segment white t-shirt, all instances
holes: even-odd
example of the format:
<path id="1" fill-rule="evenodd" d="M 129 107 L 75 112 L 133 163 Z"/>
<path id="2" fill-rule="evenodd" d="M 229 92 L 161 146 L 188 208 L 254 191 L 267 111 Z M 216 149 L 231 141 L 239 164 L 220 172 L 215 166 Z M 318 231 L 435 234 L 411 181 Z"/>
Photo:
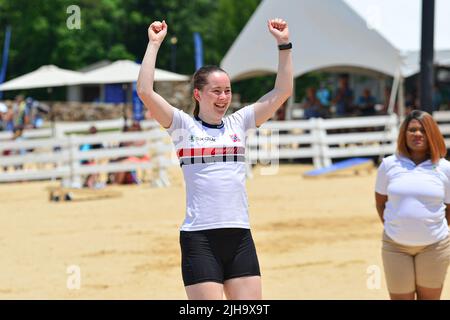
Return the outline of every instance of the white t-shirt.
<path id="1" fill-rule="evenodd" d="M 378 170 L 375 191 L 380 194 L 389 196 L 384 212 L 384 227 L 387 235 L 400 244 L 413 246 L 430 245 L 446 238 L 449 232 L 445 213 L 446 203 L 450 203 L 450 162 L 442 158 L 437 165 L 428 160 L 417 165 L 408 158 L 396 154 L 391 156 L 384 158 Z"/>
<path id="2" fill-rule="evenodd" d="M 206 124 L 199 119 L 195 119 L 178 109 L 174 110 L 173 121 L 168 131 L 173 140 L 184 176 L 186 187 L 186 217 L 181 227 L 181 231 L 192 231 L 222 228 L 250 228 L 248 214 L 248 204 L 245 186 L 246 178 L 245 147 L 246 133 L 248 129 L 255 128 L 255 117 L 253 105 L 249 105 L 224 118 L 222 124 L 217 126 Z"/>

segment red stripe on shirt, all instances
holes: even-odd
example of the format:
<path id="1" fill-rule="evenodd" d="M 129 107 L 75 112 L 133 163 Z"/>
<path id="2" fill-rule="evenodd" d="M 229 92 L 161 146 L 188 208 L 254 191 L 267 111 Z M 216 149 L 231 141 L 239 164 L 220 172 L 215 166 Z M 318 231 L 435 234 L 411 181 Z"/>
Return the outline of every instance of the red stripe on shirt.
<path id="1" fill-rule="evenodd" d="M 200 156 L 221 155 L 229 155 L 244 154 L 245 152 L 245 148 L 243 147 L 238 147 L 232 146 L 234 147 L 209 148 L 184 148 L 177 150 L 177 156 L 180 158 L 184 156 Z"/>

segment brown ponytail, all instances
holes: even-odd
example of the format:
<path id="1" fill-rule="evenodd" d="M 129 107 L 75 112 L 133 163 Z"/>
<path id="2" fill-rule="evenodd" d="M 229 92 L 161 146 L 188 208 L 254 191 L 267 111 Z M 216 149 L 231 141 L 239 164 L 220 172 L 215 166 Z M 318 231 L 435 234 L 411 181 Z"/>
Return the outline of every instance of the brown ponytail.
<path id="1" fill-rule="evenodd" d="M 198 101 L 196 99 L 195 103 L 194 112 L 193 110 L 193 115 L 196 117 L 198 117 L 199 113 L 200 110 Z"/>

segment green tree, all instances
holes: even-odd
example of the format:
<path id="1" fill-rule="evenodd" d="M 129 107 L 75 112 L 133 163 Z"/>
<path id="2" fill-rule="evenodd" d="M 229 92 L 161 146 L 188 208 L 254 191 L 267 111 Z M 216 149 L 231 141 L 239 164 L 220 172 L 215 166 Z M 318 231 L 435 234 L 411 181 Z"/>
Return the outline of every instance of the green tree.
<path id="1" fill-rule="evenodd" d="M 214 28 L 212 33 L 211 31 L 211 39 L 208 38 L 210 47 L 214 48 L 211 54 L 211 63 L 219 64 L 222 59 L 246 24 L 253 13 L 259 4 L 261 0 L 217 0 L 218 8 L 213 14 Z"/>
<path id="2" fill-rule="evenodd" d="M 261 0 L 194 0 L 190 1 L 178 0 L 101 0 L 97 1 L 80 0 L 75 3 L 71 0 L 0 0 L 0 44 L 3 44 L 5 26 L 11 25 L 12 33 L 7 76 L 10 79 L 31 71 L 42 65 L 53 64 L 63 68 L 78 69 L 101 60 L 131 59 L 139 62 L 143 57 L 148 42 L 147 29 L 152 21 L 165 19 L 169 26 L 168 36 L 161 47 L 156 67 L 170 70 L 173 46 L 170 41 L 172 37 L 177 37 L 176 56 L 176 73 L 191 74 L 195 71 L 193 32 L 199 32 L 203 40 L 205 64 L 219 64 L 226 52 L 247 22 Z M 71 14 L 66 11 L 69 6 L 75 4 L 81 9 L 81 29 L 69 29 L 66 23 Z M 259 84 L 251 86 L 249 91 L 258 90 Z"/>

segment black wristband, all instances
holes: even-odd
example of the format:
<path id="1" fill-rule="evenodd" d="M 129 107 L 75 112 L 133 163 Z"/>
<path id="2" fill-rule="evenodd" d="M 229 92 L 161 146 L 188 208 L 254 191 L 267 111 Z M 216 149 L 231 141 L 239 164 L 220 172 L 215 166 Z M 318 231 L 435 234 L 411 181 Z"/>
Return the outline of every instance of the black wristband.
<path id="1" fill-rule="evenodd" d="M 278 45 L 279 50 L 284 50 L 291 49 L 292 47 L 292 43 L 290 42 L 286 44 L 282 44 Z"/>

